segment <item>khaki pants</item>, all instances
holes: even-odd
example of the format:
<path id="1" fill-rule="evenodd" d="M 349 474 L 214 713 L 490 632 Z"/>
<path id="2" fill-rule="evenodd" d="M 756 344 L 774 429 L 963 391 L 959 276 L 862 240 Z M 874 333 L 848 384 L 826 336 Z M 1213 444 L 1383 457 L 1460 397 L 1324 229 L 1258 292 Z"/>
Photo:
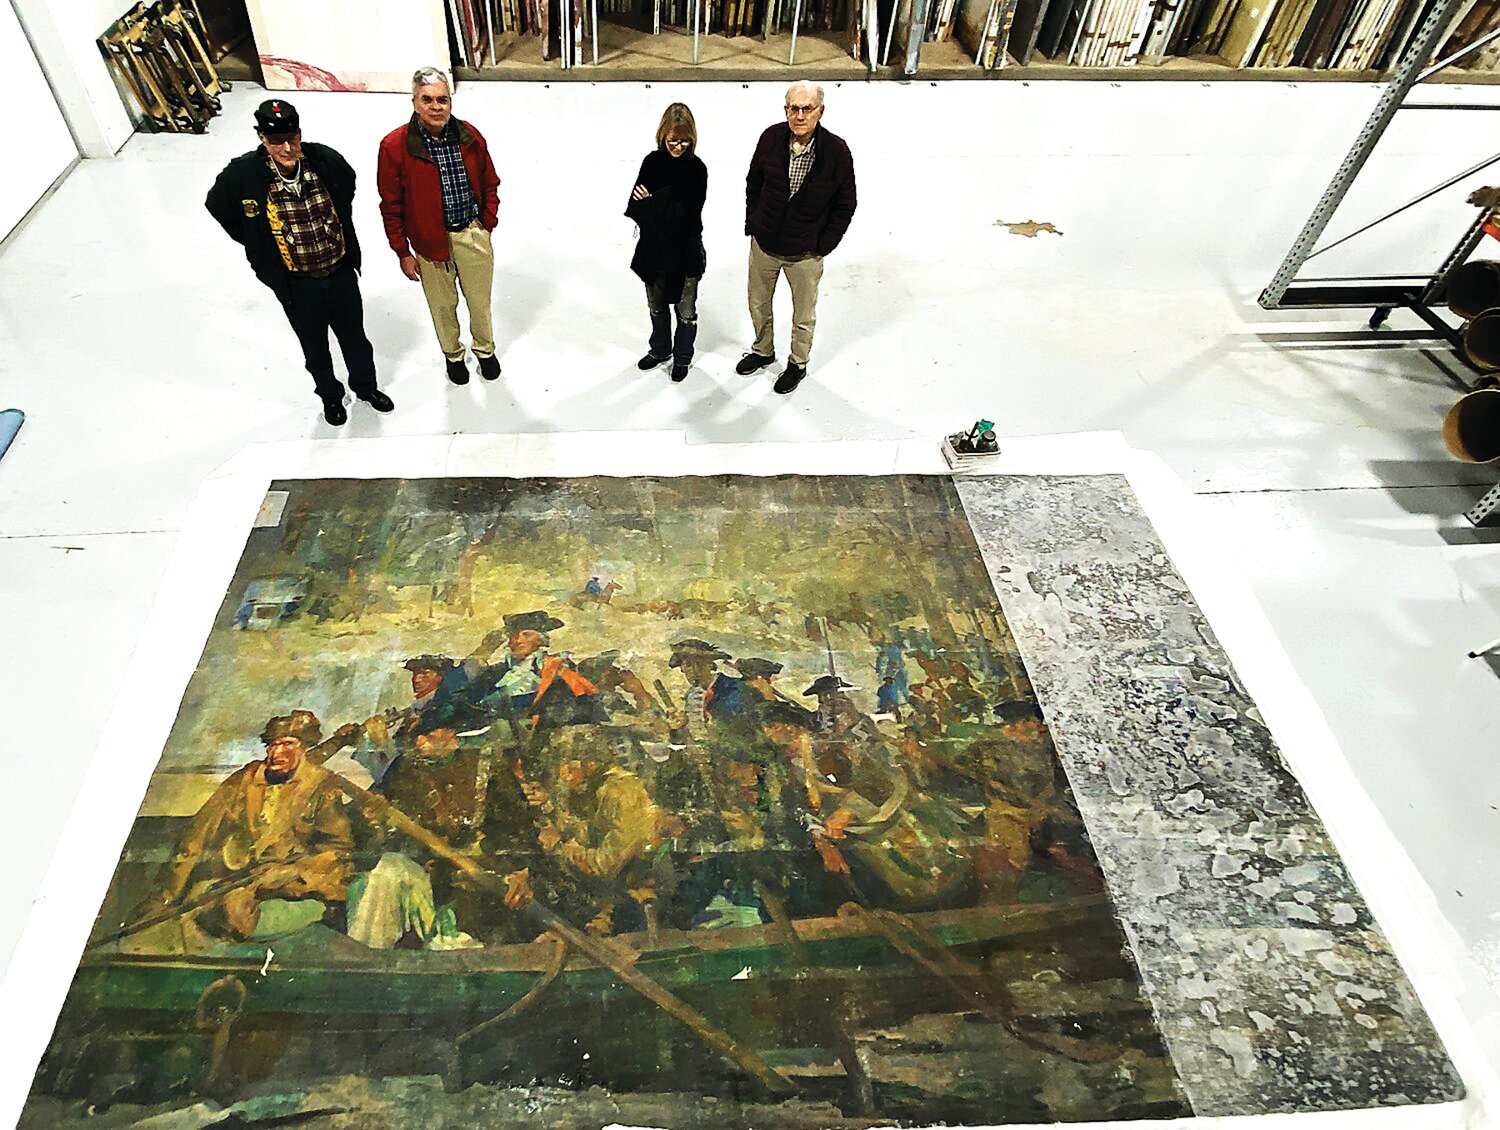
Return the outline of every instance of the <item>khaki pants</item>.
<path id="1" fill-rule="evenodd" d="M 462 289 L 469 316 L 473 353 L 479 357 L 492 356 L 495 352 L 491 308 L 493 257 L 491 237 L 475 219 L 465 230 L 448 233 L 450 259 L 445 263 L 417 256 L 420 280 L 442 351 L 448 360 L 462 360 L 464 356 L 457 313 L 458 289 Z"/>
<path id="2" fill-rule="evenodd" d="M 779 275 L 784 271 L 791 290 L 793 306 L 791 344 L 789 359 L 794 365 L 805 366 L 808 361 L 815 327 L 818 287 L 823 271 L 823 257 L 811 254 L 790 258 L 783 258 L 766 253 L 752 236 L 749 255 L 748 302 L 755 338 L 753 352 L 766 357 L 775 356 L 773 321 L 773 299 Z"/>

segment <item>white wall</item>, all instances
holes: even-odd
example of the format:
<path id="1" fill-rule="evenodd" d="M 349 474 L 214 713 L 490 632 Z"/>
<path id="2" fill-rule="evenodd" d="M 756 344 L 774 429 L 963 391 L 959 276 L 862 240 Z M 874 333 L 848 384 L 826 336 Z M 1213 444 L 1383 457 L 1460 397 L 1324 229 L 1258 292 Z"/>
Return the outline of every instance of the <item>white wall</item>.
<path id="1" fill-rule="evenodd" d="M 130 137 L 135 126 L 109 67 L 97 44 L 97 39 L 131 4 L 126 0 L 67 0 L 66 4 L 47 0 L 10 0 L 33 44 L 36 55 L 53 89 L 80 152 L 85 157 L 112 157 Z"/>
<path id="2" fill-rule="evenodd" d="M 399 3 L 364 0 L 329 0 L 310 6 L 303 0 L 246 0 L 266 87 L 284 90 L 336 90 L 408 92 L 412 70 L 421 65 L 449 67 L 446 22 L 442 0 L 403 0 Z"/>
<path id="3" fill-rule="evenodd" d="M 77 151 L 61 113 L 17 17 L 10 7 L 0 3 L 0 74 L 6 75 L 12 90 L 25 93 L 26 113 L 26 160 L 9 162 L 6 175 L 0 178 L 0 239 L 7 235 L 77 156 Z"/>

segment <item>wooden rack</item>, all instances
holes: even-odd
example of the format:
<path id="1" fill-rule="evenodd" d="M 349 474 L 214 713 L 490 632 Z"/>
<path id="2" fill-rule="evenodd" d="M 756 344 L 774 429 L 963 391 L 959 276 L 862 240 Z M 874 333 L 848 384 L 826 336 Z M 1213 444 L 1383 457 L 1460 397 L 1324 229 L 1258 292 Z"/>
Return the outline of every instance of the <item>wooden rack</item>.
<path id="1" fill-rule="evenodd" d="M 151 132 L 205 132 L 209 120 L 221 109 L 219 96 L 230 85 L 222 81 L 205 45 L 202 20 L 192 0 L 159 0 L 148 7 L 140 2 L 117 21 L 98 40 L 99 46 L 137 102 L 143 116 L 143 123 Z"/>

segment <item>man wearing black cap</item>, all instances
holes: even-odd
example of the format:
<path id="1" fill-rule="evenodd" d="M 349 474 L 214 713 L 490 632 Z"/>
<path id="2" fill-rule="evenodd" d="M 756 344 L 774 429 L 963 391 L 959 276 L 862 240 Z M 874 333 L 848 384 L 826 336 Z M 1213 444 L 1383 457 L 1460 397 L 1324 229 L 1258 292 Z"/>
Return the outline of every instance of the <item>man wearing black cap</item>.
<path id="1" fill-rule="evenodd" d="M 299 340 L 328 424 L 345 423 L 344 387 L 334 374 L 328 339 L 330 329 L 339 342 L 354 394 L 380 412 L 391 412 L 394 402 L 379 390 L 372 347 L 364 331 L 358 276 L 361 254 L 351 214 L 356 175 L 345 160 L 329 146 L 302 142 L 299 116 L 291 102 L 271 98 L 255 110 L 256 131 L 262 146 L 232 160 L 218 177 L 204 202 L 210 214 L 243 249 L 255 276 L 274 292 Z"/>

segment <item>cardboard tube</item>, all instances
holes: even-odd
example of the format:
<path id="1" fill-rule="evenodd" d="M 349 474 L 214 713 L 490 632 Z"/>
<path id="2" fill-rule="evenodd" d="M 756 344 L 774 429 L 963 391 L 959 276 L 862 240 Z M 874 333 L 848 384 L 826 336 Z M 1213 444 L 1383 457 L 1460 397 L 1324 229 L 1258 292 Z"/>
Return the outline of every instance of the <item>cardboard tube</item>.
<path id="1" fill-rule="evenodd" d="M 1463 349 L 1466 356 L 1476 367 L 1486 370 L 1500 370 L 1500 308 L 1487 310 L 1466 322 L 1462 332 Z"/>
<path id="2" fill-rule="evenodd" d="M 1500 263 L 1482 260 L 1465 263 L 1451 273 L 1446 283 L 1445 293 L 1448 306 L 1456 314 L 1468 320 L 1500 305 Z"/>
<path id="3" fill-rule="evenodd" d="M 1464 395 L 1448 412 L 1443 425 L 1443 439 L 1448 451 L 1456 458 L 1467 463 L 1492 463 L 1500 461 L 1500 389 L 1484 389 Z"/>

